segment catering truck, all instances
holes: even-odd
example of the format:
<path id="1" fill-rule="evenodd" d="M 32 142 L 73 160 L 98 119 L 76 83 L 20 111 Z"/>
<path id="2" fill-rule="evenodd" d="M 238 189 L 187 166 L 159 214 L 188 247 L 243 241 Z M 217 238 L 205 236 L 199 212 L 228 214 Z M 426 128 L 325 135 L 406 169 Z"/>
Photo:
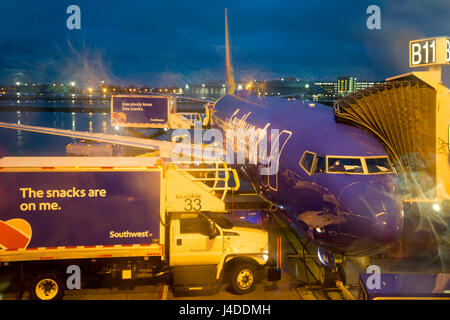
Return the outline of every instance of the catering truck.
<path id="1" fill-rule="evenodd" d="M 225 210 L 224 198 L 226 193 L 239 187 L 239 180 L 234 170 L 221 163 L 201 168 L 191 164 L 161 164 L 159 159 L 143 157 L 5 157 L 0 159 L 0 274 L 17 274 L 23 289 L 27 283 L 32 298 L 45 300 L 61 298 L 67 285 L 76 286 L 76 278 L 67 279 L 78 271 L 79 275 L 92 274 L 130 281 L 139 278 L 169 275 L 174 293 L 215 289 L 226 278 L 235 294 L 244 294 L 254 289 L 257 270 L 269 268 L 267 275 L 272 282 L 279 279 L 279 270 L 270 267 L 268 233 L 259 226 L 233 218 Z"/>

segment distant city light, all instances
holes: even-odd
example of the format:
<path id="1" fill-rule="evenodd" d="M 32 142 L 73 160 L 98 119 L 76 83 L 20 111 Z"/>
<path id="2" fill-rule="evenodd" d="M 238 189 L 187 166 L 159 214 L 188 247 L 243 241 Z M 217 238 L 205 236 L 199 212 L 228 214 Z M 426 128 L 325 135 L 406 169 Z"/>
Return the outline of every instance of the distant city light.
<path id="1" fill-rule="evenodd" d="M 75 81 L 74 81 L 70 82 L 71 87 L 72 86 L 75 86 L 76 82 L 75 84 Z"/>
<path id="2" fill-rule="evenodd" d="M 20 82 L 16 82 L 16 85 L 19 86 L 22 84 Z"/>
<path id="3" fill-rule="evenodd" d="M 87 91 L 91 93 L 93 90 L 94 89 L 90 87 L 86 90 L 89 90 Z"/>

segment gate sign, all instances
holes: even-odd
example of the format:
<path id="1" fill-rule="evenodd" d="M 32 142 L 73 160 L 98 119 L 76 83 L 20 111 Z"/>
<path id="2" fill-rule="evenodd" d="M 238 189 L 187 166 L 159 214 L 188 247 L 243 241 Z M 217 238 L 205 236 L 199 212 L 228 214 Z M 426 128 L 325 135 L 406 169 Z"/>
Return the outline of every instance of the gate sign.
<path id="1" fill-rule="evenodd" d="M 434 38 L 424 39 L 410 41 L 409 46 L 410 60 L 410 67 L 414 67 L 435 65 L 446 64 L 450 64 L 450 38 L 446 37 L 438 37 Z"/>
<path id="2" fill-rule="evenodd" d="M 170 98 L 166 96 L 151 96 L 121 95 L 111 96 L 111 126 L 147 128 L 168 128 L 169 109 L 171 104 Z"/>

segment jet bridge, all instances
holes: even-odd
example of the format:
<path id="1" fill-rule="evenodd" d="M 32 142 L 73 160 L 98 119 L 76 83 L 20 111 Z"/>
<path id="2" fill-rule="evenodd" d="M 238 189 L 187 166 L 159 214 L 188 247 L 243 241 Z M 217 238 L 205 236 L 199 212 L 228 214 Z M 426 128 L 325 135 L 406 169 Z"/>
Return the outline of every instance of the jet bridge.
<path id="1" fill-rule="evenodd" d="M 443 263 L 446 258 L 442 253 L 450 246 L 450 148 L 449 144 L 450 128 L 450 90 L 441 81 L 441 66 L 450 63 L 450 38 L 442 37 L 410 41 L 410 66 L 429 66 L 429 71 L 416 71 L 386 79 L 385 83 L 353 93 L 336 101 L 334 108 L 336 121 L 350 124 L 365 130 L 379 139 L 384 145 L 397 171 L 403 195 L 405 216 L 402 237 L 399 249 L 403 257 L 422 253 L 440 256 Z M 447 55 L 443 54 L 446 48 Z"/>
<path id="2" fill-rule="evenodd" d="M 439 204 L 444 200 L 450 200 L 450 149 L 449 145 L 450 123 L 450 91 L 441 81 L 441 64 L 430 64 L 430 71 L 413 72 L 386 79 L 385 83 L 359 91 L 336 101 L 334 108 L 336 120 L 362 128 L 377 137 L 385 146 L 402 181 L 402 185 L 405 200 L 419 201 L 428 201 Z M 427 40 L 437 46 L 439 38 L 434 39 L 412 41 L 410 45 L 413 49 L 417 43 L 423 45 Z M 413 52 L 413 62 L 417 63 L 417 53 Z M 436 57 L 429 60 L 439 63 Z M 422 65 L 427 61 L 421 61 Z"/>

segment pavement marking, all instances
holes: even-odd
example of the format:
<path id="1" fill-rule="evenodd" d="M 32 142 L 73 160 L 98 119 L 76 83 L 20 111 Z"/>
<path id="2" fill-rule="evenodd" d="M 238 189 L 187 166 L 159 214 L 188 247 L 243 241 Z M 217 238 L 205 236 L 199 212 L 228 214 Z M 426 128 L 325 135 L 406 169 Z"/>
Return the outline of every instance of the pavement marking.
<path id="1" fill-rule="evenodd" d="M 160 288 L 160 291 L 158 296 L 158 300 L 167 300 L 168 289 L 168 285 L 166 284 L 162 284 Z"/>

